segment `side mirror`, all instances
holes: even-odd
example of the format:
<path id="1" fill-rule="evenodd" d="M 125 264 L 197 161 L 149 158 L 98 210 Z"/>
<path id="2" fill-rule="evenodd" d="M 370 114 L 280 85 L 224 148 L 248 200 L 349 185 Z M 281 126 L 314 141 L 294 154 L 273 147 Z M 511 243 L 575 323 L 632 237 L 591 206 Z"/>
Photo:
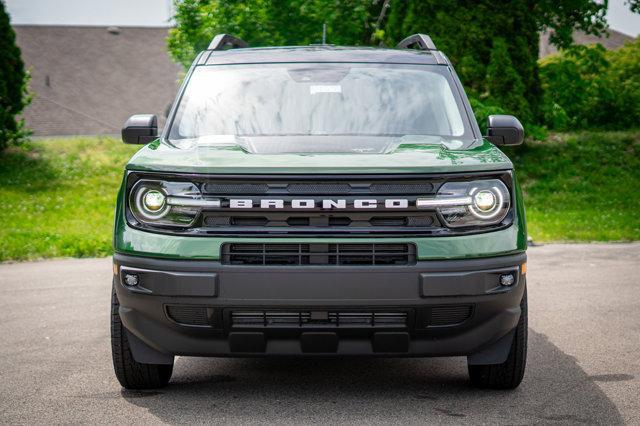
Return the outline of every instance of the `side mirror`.
<path id="1" fill-rule="evenodd" d="M 523 143 L 524 137 L 524 130 L 522 125 L 516 117 L 509 115 L 491 115 L 488 117 L 487 134 L 487 139 L 496 145 L 519 145 Z"/>
<path id="2" fill-rule="evenodd" d="M 126 121 L 122 130 L 122 138 L 124 143 L 129 144 L 146 144 L 158 138 L 157 116 L 152 114 L 139 114 L 132 116 Z"/>

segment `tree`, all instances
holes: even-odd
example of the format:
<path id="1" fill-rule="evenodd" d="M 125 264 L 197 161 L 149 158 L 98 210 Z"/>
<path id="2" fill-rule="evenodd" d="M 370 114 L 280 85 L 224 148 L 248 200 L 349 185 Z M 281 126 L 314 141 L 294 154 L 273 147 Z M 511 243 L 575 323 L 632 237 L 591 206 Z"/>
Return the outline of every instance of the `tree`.
<path id="1" fill-rule="evenodd" d="M 559 47 L 568 47 L 572 42 L 571 35 L 576 28 L 592 34 L 600 34 L 606 27 L 605 15 L 608 1 L 586 0 L 520 0 L 505 2 L 490 0 L 411 0 L 393 2 L 386 27 L 386 43 L 391 46 L 408 34 L 427 31 L 439 48 L 445 51 L 455 66 L 464 85 L 473 97 L 480 97 L 487 92 L 487 69 L 495 39 L 502 38 L 506 42 L 509 55 L 525 89 L 524 94 L 533 118 L 538 118 L 542 94 L 537 65 L 540 31 L 548 29 L 551 33 L 551 41 Z"/>
<path id="2" fill-rule="evenodd" d="M 229 33 L 241 38 L 253 46 L 284 45 L 305 45 L 322 42 L 322 24 L 327 23 L 327 39 L 329 43 L 348 45 L 361 45 L 370 43 L 383 2 L 375 0 L 337 0 L 330 3 L 325 0 L 254 0 L 247 2 L 236 0 L 177 0 L 176 5 L 176 27 L 171 30 L 168 41 L 169 49 L 175 60 L 188 67 L 197 53 L 207 47 L 213 37 L 219 33 Z"/>
<path id="3" fill-rule="evenodd" d="M 254 46 L 269 45 L 303 45 L 320 42 L 322 23 L 327 22 L 329 43 L 349 45 L 383 45 L 392 46 L 408 35 L 415 33 L 428 33 L 439 48 L 449 56 L 470 95 L 491 106 L 493 101 L 485 96 L 488 92 L 487 74 L 495 39 L 503 39 L 506 44 L 510 61 L 523 86 L 524 103 L 518 102 L 531 120 L 540 121 L 542 114 L 540 110 L 542 95 L 538 64 L 539 32 L 545 30 L 551 31 L 551 42 L 560 47 L 571 46 L 573 30 L 578 29 L 593 34 L 599 34 L 606 29 L 607 0 L 517 0 L 501 2 L 494 0 L 256 0 L 249 2 L 234 0 L 177 0 L 176 27 L 172 30 L 169 40 L 170 50 L 175 59 L 188 66 L 198 51 L 205 48 L 216 33 L 227 32 L 241 37 Z M 637 0 L 629 0 L 632 7 Z"/>
<path id="4" fill-rule="evenodd" d="M 531 117 L 529 107 L 525 97 L 525 87 L 518 73 L 515 69 L 505 41 L 501 37 L 494 40 L 490 56 L 490 60 L 487 70 L 487 94 L 494 103 L 501 106 L 507 113 L 517 115 L 523 122 L 530 122 Z"/>
<path id="5" fill-rule="evenodd" d="M 29 101 L 27 90 L 28 75 L 25 70 L 20 51 L 15 42 L 15 34 L 10 24 L 9 17 L 5 10 L 4 3 L 0 0 L 0 151 L 10 144 L 16 144 L 23 140 L 28 134 L 24 127 L 24 123 L 18 116 Z"/>
<path id="6" fill-rule="evenodd" d="M 586 46 L 575 46 L 543 59 L 541 63 L 541 78 L 545 94 L 544 101 L 545 122 L 549 127 L 561 130 L 569 128 L 608 128 L 619 129 L 636 127 L 640 121 L 640 39 L 627 43 L 618 49 L 609 51 L 600 45 Z"/>
<path id="7" fill-rule="evenodd" d="M 629 6 L 630 10 L 635 13 L 640 13 L 640 0 L 627 0 L 625 3 Z"/>

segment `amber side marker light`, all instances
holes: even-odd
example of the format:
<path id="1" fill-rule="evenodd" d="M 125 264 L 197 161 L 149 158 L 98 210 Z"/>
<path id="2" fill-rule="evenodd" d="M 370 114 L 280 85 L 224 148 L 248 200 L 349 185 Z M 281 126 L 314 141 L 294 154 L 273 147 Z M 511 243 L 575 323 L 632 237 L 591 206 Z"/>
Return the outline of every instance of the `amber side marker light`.
<path id="1" fill-rule="evenodd" d="M 526 274 L 527 267 L 527 263 L 526 262 L 521 265 L 521 274 L 524 275 Z"/>

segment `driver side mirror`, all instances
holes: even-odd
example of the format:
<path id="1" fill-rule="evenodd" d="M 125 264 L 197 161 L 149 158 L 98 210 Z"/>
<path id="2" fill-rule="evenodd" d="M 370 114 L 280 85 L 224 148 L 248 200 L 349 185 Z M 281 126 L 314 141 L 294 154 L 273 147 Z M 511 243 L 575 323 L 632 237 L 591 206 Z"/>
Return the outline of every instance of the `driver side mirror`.
<path id="1" fill-rule="evenodd" d="M 519 145 L 523 143 L 524 137 L 524 130 L 522 125 L 516 117 L 509 115 L 491 115 L 488 117 L 487 134 L 486 139 L 487 139 L 496 145 Z"/>
<path id="2" fill-rule="evenodd" d="M 126 121 L 122 130 L 122 139 L 125 144 L 146 144 L 158 138 L 157 116 L 152 114 L 139 114 L 137 115 L 133 115 Z"/>

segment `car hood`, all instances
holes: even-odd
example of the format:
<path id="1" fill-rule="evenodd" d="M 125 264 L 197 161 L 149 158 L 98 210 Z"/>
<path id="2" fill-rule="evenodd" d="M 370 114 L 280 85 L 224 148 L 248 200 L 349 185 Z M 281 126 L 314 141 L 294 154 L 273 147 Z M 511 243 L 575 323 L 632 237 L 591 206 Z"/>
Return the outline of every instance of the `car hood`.
<path id="1" fill-rule="evenodd" d="M 426 173 L 436 173 L 499 170 L 512 169 L 512 164 L 506 155 L 486 140 L 478 140 L 468 144 L 426 143 L 403 142 L 386 145 L 372 153 L 357 149 L 346 152 L 322 152 L 306 153 L 266 151 L 235 143 L 229 144 L 199 144 L 186 148 L 180 148 L 158 141 L 153 142 L 143 148 L 134 155 L 126 167 L 130 170 L 190 173 L 223 174 L 314 174 L 325 173 L 329 174 Z"/>

